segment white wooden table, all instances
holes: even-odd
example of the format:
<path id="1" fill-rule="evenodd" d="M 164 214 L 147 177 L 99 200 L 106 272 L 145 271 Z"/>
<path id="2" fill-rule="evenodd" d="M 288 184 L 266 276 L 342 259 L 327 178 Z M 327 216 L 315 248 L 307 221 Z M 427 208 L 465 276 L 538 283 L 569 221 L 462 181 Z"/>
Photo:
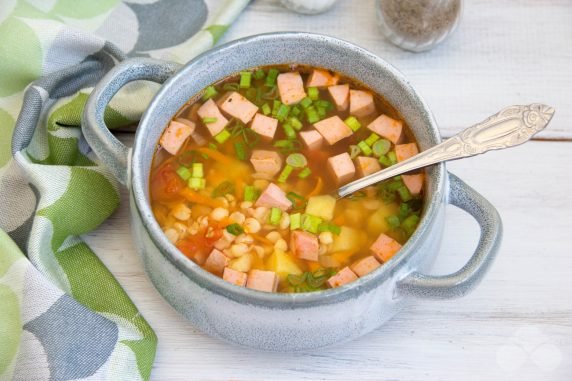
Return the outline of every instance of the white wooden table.
<path id="1" fill-rule="evenodd" d="M 401 51 L 385 42 L 376 29 L 373 1 L 342 0 L 334 10 L 323 15 L 310 17 L 288 13 L 274 1 L 261 1 L 253 3 L 225 36 L 226 40 L 262 32 L 285 30 L 304 30 L 334 35 L 366 47 L 391 62 L 403 71 L 432 107 L 445 135 L 479 120 L 506 105 L 542 101 L 556 107 L 556 117 L 544 137 L 553 141 L 535 141 L 509 151 L 495 152 L 477 158 L 451 163 L 448 168 L 478 190 L 497 207 L 504 221 L 505 233 L 501 252 L 482 284 L 470 296 L 454 301 L 415 302 L 386 325 L 366 337 L 337 347 L 297 353 L 268 353 L 234 347 L 204 335 L 181 317 L 159 296 L 144 273 L 141 261 L 134 250 L 128 222 L 128 202 L 124 191 L 120 209 L 105 224 L 85 238 L 123 285 L 159 337 L 158 353 L 152 375 L 153 380 L 405 380 L 533 380 L 572 381 L 572 122 L 572 3 L 568 1 L 467 1 L 464 19 L 458 32 L 442 46 L 426 54 L 414 54 Z M 451 207 L 447 214 L 447 227 L 442 249 L 433 273 L 442 274 L 456 270 L 466 261 L 477 241 L 477 227 L 470 217 Z M 133 137 L 124 134 L 121 139 L 129 143 Z"/>

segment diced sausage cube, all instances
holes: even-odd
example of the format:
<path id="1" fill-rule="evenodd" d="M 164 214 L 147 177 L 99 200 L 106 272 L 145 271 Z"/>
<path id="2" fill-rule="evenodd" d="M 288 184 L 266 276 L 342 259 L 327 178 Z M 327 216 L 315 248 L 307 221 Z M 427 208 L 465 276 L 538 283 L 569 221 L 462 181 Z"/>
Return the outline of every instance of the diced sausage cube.
<path id="1" fill-rule="evenodd" d="M 372 174 L 381 170 L 381 167 L 379 162 L 376 158 L 364 156 L 358 156 L 356 159 L 357 168 L 358 176 L 363 177 Z"/>
<path id="2" fill-rule="evenodd" d="M 300 131 L 299 135 L 306 147 L 310 150 L 315 150 L 320 149 L 324 141 L 324 139 L 320 133 L 316 130 L 308 130 L 306 131 Z"/>
<path id="3" fill-rule="evenodd" d="M 218 107 L 215 102 L 211 99 L 209 99 L 198 109 L 197 113 L 201 119 L 216 119 L 214 122 L 206 123 L 205 124 L 211 135 L 214 136 L 221 132 L 225 128 L 228 123 L 228 121 L 220 111 Z"/>
<path id="4" fill-rule="evenodd" d="M 332 99 L 336 106 L 338 111 L 342 112 L 347 110 L 349 106 L 349 84 L 345 84 L 341 85 L 332 86 L 328 87 L 328 91 Z"/>
<path id="5" fill-rule="evenodd" d="M 169 125 L 162 135 L 160 139 L 160 145 L 168 152 L 175 156 L 187 138 L 194 132 L 195 128 L 195 124 L 191 121 L 184 119 L 178 119 L 170 122 Z"/>
<path id="6" fill-rule="evenodd" d="M 231 92 L 225 95 L 219 102 L 220 108 L 226 113 L 238 119 L 246 124 L 251 120 L 258 111 L 258 107 L 241 94 L 237 92 Z"/>
<path id="7" fill-rule="evenodd" d="M 331 74 L 329 71 L 320 69 L 314 69 L 308 78 L 306 86 L 309 87 L 323 87 L 332 86 L 337 84 L 340 76 Z"/>
<path id="8" fill-rule="evenodd" d="M 402 246 L 396 241 L 390 237 L 382 233 L 372 245 L 370 248 L 371 251 L 378 260 L 382 262 L 386 262 L 390 259 L 400 250 Z"/>
<path id="9" fill-rule="evenodd" d="M 291 233 L 291 247 L 292 253 L 300 259 L 304 259 L 310 261 L 318 261 L 319 249 L 319 244 L 317 236 L 308 232 L 296 230 Z"/>
<path id="10" fill-rule="evenodd" d="M 327 283 L 331 288 L 335 288 L 343 285 L 358 279 L 355 273 L 348 267 L 345 267 L 336 274 L 328 279 Z"/>
<path id="11" fill-rule="evenodd" d="M 250 271 L 248 275 L 246 286 L 248 288 L 260 291 L 273 292 L 277 290 L 279 280 L 277 275 L 274 271 L 255 270 Z"/>
<path id="12" fill-rule="evenodd" d="M 369 116 L 375 113 L 376 111 L 373 95 L 370 92 L 361 90 L 350 90 L 350 114 L 360 118 Z"/>
<path id="13" fill-rule="evenodd" d="M 402 136 L 403 124 L 401 121 L 397 120 L 391 118 L 386 115 L 381 115 L 378 117 L 367 126 L 367 128 L 379 135 L 389 140 L 394 144 L 397 144 Z"/>
<path id="14" fill-rule="evenodd" d="M 314 124 L 314 126 L 318 131 L 330 145 L 332 145 L 345 138 L 351 136 L 353 132 L 343 121 L 339 116 L 335 116 L 322 120 Z"/>
<path id="15" fill-rule="evenodd" d="M 397 161 L 400 162 L 405 160 L 418 154 L 419 152 L 416 143 L 407 143 L 409 144 L 405 144 L 397 145 L 395 146 L 395 150 Z"/>
<path id="16" fill-rule="evenodd" d="M 247 273 L 246 273 L 232 269 L 228 267 L 225 267 L 224 270 L 223 275 L 223 279 L 235 285 L 243 287 L 246 285 L 248 276 Z"/>
<path id="17" fill-rule="evenodd" d="M 278 120 L 274 118 L 263 115 L 264 114 L 257 113 L 254 118 L 251 124 L 251 129 L 261 136 L 263 139 L 268 141 L 273 139 L 278 125 Z"/>
<path id="18" fill-rule="evenodd" d="M 348 183 L 354 176 L 356 171 L 355 167 L 348 153 L 347 152 L 329 158 L 327 162 L 329 171 L 331 172 L 335 179 L 338 184 Z"/>
<path id="19" fill-rule="evenodd" d="M 281 100 L 283 104 L 290 105 L 295 104 L 299 102 L 306 97 L 306 93 L 304 89 L 303 81 L 300 73 L 296 72 L 290 72 L 288 73 L 282 73 L 277 76 L 277 84 Z"/>
<path id="20" fill-rule="evenodd" d="M 401 175 L 401 178 L 403 182 L 410 192 L 411 194 L 416 195 L 420 194 L 423 187 L 424 176 L 421 172 L 420 174 L 406 175 Z"/>
<path id="21" fill-rule="evenodd" d="M 278 152 L 267 150 L 253 150 L 250 160 L 256 172 L 267 174 L 273 176 L 280 172 L 283 163 L 282 158 Z"/>
<path id="22" fill-rule="evenodd" d="M 213 249 L 206 260 L 204 264 L 204 268 L 208 271 L 213 273 L 217 275 L 221 275 L 224 269 L 228 264 L 230 260 L 224 253 L 216 249 Z"/>
<path id="23" fill-rule="evenodd" d="M 276 207 L 284 211 L 288 210 L 292 207 L 292 203 L 286 196 L 285 192 L 279 187 L 273 183 L 270 183 L 257 200 L 255 204 L 256 207 L 267 207 L 269 208 Z"/>
<path id="24" fill-rule="evenodd" d="M 376 260 L 374 256 L 369 256 L 364 258 L 363 258 L 354 263 L 350 267 L 351 269 L 357 276 L 362 277 L 366 275 L 379 267 L 380 267 L 380 263 Z"/>

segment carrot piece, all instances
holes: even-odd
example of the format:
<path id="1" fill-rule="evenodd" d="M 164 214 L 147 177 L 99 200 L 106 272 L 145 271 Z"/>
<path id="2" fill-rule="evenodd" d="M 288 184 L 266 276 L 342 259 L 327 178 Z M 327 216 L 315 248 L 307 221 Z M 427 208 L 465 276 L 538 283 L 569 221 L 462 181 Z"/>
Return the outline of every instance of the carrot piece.
<path id="1" fill-rule="evenodd" d="M 318 270 L 322 267 L 319 262 L 308 261 L 307 263 L 309 270 L 309 271 L 314 272 Z"/>
<path id="2" fill-rule="evenodd" d="M 217 151 L 205 147 L 201 147 L 196 149 L 199 153 L 202 153 L 207 155 L 214 160 L 223 164 L 230 165 L 228 164 L 232 164 L 236 161 Z"/>
<path id="3" fill-rule="evenodd" d="M 193 191 L 188 188 L 185 188 L 179 193 L 184 197 L 191 202 L 209 206 L 213 208 L 222 207 L 222 203 L 218 201 L 202 195 Z"/>
<path id="4" fill-rule="evenodd" d="M 318 177 L 317 180 L 316 184 L 314 188 L 307 196 L 308 198 L 319 194 L 321 191 L 323 187 L 323 182 L 321 177 Z"/>
<path id="5" fill-rule="evenodd" d="M 264 244 L 270 245 L 274 245 L 274 243 L 265 237 L 252 233 L 249 234 L 255 239 L 255 240 L 260 242 Z"/>

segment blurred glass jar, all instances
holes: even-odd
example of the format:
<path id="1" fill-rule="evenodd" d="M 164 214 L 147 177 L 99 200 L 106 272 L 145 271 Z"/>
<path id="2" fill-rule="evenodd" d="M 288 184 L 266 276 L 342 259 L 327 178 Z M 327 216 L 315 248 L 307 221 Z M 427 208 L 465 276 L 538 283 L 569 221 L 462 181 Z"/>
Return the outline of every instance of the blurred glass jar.
<path id="1" fill-rule="evenodd" d="M 338 0 L 281 0 L 282 5 L 289 9 L 298 13 L 309 14 L 316 14 L 324 12 L 331 8 Z"/>
<path id="2" fill-rule="evenodd" d="M 443 41 L 456 29 L 460 19 L 463 5 L 461 0 L 376 0 L 377 16 L 378 23 L 382 33 L 390 42 L 404 49 L 416 52 L 429 50 Z"/>

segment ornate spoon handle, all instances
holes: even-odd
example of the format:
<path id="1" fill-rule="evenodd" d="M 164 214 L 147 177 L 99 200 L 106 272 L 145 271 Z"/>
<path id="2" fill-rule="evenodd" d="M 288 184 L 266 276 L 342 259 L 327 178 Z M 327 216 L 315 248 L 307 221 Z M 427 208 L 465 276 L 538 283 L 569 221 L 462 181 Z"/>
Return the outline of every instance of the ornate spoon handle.
<path id="1" fill-rule="evenodd" d="M 490 150 L 499 150 L 522 144 L 529 140 L 537 133 L 546 127 L 552 118 L 555 112 L 552 107 L 542 104 L 518 105 L 508 107 L 483 121 L 464 130 L 440 144 L 422 152 L 415 156 L 390 167 L 340 187 L 337 195 L 342 198 L 368 186 L 407 172 L 441 162 L 460 159 L 484 153 Z"/>

